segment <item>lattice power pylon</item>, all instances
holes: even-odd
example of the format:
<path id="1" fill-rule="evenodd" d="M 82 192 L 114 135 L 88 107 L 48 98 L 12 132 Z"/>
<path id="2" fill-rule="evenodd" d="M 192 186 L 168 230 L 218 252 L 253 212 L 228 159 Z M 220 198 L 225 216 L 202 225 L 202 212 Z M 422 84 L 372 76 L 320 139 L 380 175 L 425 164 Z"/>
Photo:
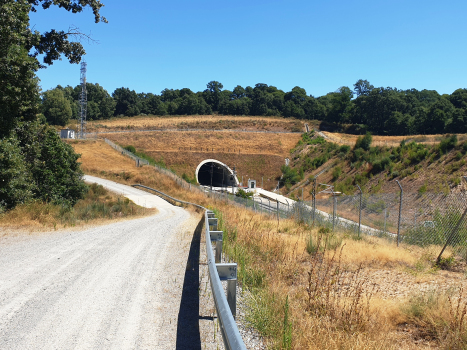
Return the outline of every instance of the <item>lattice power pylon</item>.
<path id="1" fill-rule="evenodd" d="M 84 139 L 86 136 L 86 125 L 87 103 L 86 79 L 87 64 L 85 61 L 81 62 L 80 77 L 81 90 L 80 101 L 81 110 L 80 115 L 80 123 L 79 138 Z"/>

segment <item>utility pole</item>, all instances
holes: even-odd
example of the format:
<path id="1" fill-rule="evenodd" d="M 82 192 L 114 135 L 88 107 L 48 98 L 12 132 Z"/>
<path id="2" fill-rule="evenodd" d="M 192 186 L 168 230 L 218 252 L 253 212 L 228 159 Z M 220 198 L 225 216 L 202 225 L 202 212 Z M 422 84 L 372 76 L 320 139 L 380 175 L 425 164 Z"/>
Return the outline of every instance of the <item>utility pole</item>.
<path id="1" fill-rule="evenodd" d="M 80 77 L 81 91 L 79 100 L 81 109 L 80 112 L 80 123 L 79 138 L 84 139 L 86 136 L 86 124 L 87 104 L 87 100 L 86 79 L 87 63 L 84 61 L 81 62 Z"/>

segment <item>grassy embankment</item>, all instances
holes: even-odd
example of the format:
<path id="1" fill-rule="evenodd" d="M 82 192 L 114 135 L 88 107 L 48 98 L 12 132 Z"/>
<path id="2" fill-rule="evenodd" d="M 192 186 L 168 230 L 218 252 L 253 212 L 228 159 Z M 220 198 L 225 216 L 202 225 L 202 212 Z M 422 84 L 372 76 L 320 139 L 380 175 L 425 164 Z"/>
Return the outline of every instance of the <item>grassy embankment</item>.
<path id="1" fill-rule="evenodd" d="M 467 169 L 465 157 L 467 152 L 467 142 L 459 142 L 456 135 L 442 137 L 438 143 L 433 145 L 420 144 L 413 141 L 409 143 L 402 141 L 397 147 L 373 146 L 373 141 L 368 147 L 341 145 L 327 141 L 315 133 L 303 134 L 302 139 L 292 151 L 292 157 L 291 167 L 299 176 L 295 179 L 299 182 L 295 185 L 290 183 L 283 187 L 283 193 L 289 195 L 296 195 L 293 190 L 304 187 L 305 200 L 309 200 L 311 196 L 312 185 L 310 179 L 320 172 L 325 170 L 319 177 L 319 182 L 335 185 L 334 190 L 347 194 L 358 193 L 356 185 L 360 186 L 365 193 L 399 193 L 399 188 L 394 180 L 399 180 L 406 192 L 414 192 L 423 193 L 429 191 L 439 193 L 448 193 L 461 184 L 461 179 Z"/>
<path id="2" fill-rule="evenodd" d="M 229 130 L 236 129 L 254 131 L 275 131 L 304 132 L 304 127 L 303 122 L 292 118 L 270 117 L 219 116 L 215 115 L 207 115 L 205 116 L 143 116 L 119 118 L 113 118 L 109 120 L 90 121 L 87 125 L 88 132 L 102 132 L 120 130 L 166 129 L 204 129 Z M 70 120 L 69 127 L 74 128 L 78 122 Z"/>
<path id="3" fill-rule="evenodd" d="M 266 133 L 242 133 L 230 131 L 218 132 L 207 131 L 187 132 L 166 131 L 164 132 L 121 133 L 104 135 L 110 140 L 124 146 L 133 145 L 137 151 L 141 151 L 158 162 L 162 162 L 181 177 L 184 173 L 190 178 L 194 178 L 196 168 L 201 161 L 212 158 L 225 163 L 232 168 L 235 166 L 240 180 L 243 175 L 245 183 L 249 178 L 256 179 L 260 185 L 262 177 L 265 189 L 271 189 L 275 187 L 280 176 L 280 168 L 284 163 L 284 159 L 289 156 L 290 149 L 294 147 L 300 138 L 300 134 Z"/>
<path id="4" fill-rule="evenodd" d="M 358 240 L 354 236 L 343 233 L 334 234 L 288 220 L 278 220 L 239 208 L 233 209 L 226 203 L 212 201 L 200 193 L 186 191 L 169 178 L 159 174 L 149 167 L 135 168 L 132 161 L 120 155 L 102 142 L 72 142 L 76 150 L 83 155 L 82 161 L 85 172 L 127 183 L 141 183 L 163 191 L 173 196 L 216 209 L 221 217 L 225 238 L 224 246 L 229 257 L 239 263 L 239 281 L 252 292 L 251 307 L 248 317 L 252 325 L 265 336 L 271 348 L 316 349 L 408 349 L 433 348 L 458 349 L 467 347 L 467 336 L 465 320 L 467 298 L 456 287 L 466 282 L 463 274 L 439 270 L 426 261 L 424 249 L 406 246 L 398 248 L 384 240 L 368 237 Z"/>
<path id="5" fill-rule="evenodd" d="M 84 198 L 80 200 L 72 207 L 65 207 L 58 205 L 36 201 L 19 206 L 0 215 L 0 227 L 11 229 L 31 230 L 55 228 L 54 229 L 79 226 L 85 224 L 104 224 L 111 220 L 154 214 L 158 211 L 154 209 L 146 209 L 136 205 L 128 199 L 124 197 L 108 191 L 100 185 L 91 184 L 87 193 Z"/>

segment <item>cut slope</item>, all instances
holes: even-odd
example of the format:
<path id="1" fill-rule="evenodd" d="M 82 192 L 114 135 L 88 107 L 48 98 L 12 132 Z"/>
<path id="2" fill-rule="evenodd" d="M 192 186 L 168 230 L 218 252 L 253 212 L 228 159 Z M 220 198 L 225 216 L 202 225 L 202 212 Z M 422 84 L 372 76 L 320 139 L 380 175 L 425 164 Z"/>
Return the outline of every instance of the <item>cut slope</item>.
<path id="1" fill-rule="evenodd" d="M 274 188 L 280 175 L 280 167 L 284 164 L 284 160 L 300 138 L 301 134 L 285 133 L 237 133 L 230 131 L 183 132 L 171 131 L 158 131 L 154 132 L 142 132 L 110 134 L 106 135 L 110 140 L 124 146 L 133 145 L 137 150 L 141 150 L 156 160 L 163 159 L 166 165 L 180 175 L 185 173 L 193 178 L 197 165 L 205 159 L 216 159 L 226 164 L 231 168 L 235 167 L 240 181 L 243 175 L 245 183 L 249 178 L 257 180 L 259 185 L 263 177 L 264 187 L 268 189 Z"/>

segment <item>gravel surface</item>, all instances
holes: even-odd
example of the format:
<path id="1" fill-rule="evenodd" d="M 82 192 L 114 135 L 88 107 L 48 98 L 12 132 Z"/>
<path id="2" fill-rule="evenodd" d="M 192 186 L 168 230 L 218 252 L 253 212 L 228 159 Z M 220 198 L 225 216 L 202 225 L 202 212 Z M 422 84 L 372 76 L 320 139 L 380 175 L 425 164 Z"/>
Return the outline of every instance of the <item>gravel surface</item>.
<path id="1" fill-rule="evenodd" d="M 157 207 L 159 211 L 157 215 L 134 220 L 123 221 L 79 231 L 61 231 L 38 235 L 5 236 L 0 241 L 0 349 L 175 349 L 182 333 L 177 327 L 187 265 L 188 252 L 197 221 L 185 210 L 171 205 L 160 198 L 121 184 L 117 191 L 128 196 L 137 203 L 151 207 Z M 108 188 L 117 185 L 108 183 Z M 87 176 L 86 181 L 95 180 Z"/>

